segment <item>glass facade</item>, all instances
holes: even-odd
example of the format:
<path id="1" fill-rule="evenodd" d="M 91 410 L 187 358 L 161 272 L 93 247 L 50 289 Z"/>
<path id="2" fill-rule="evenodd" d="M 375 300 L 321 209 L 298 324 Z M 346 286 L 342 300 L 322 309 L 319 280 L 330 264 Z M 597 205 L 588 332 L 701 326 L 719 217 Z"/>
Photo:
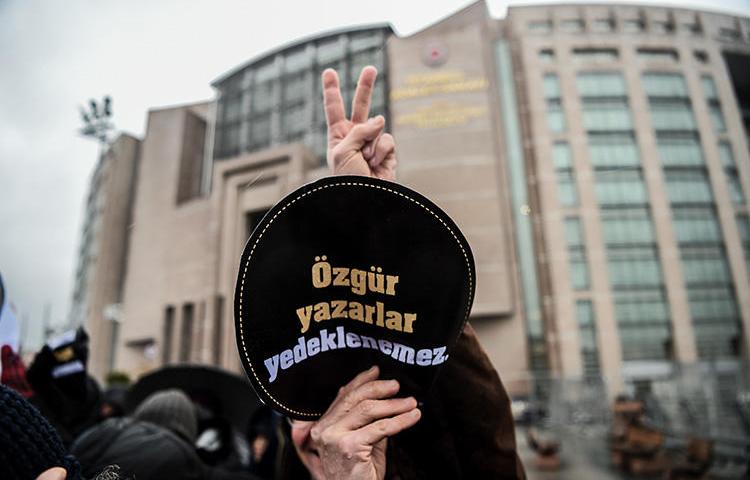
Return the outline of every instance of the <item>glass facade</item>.
<path id="1" fill-rule="evenodd" d="M 699 358 L 708 360 L 736 355 L 734 342 L 739 332 L 739 320 L 731 275 L 726 255 L 712 188 L 684 79 L 681 74 L 645 73 L 643 78 L 657 139 L 660 159 L 664 173 L 665 185 L 672 212 L 673 227 L 680 250 L 683 277 L 687 292 Z M 716 97 L 716 89 L 711 78 L 703 76 L 703 87 L 710 104 Z M 720 150 L 727 175 L 731 178 L 731 149 L 727 150 L 722 143 Z"/>
<path id="2" fill-rule="evenodd" d="M 607 252 L 607 267 L 615 304 L 615 311 L 624 360 L 662 360 L 668 357 L 666 346 L 671 336 L 669 313 L 645 181 L 630 111 L 625 81 L 620 72 L 582 72 L 577 75 L 576 84 L 581 99 L 583 122 L 587 132 L 590 162 L 594 172 L 594 189 L 600 208 L 602 231 Z"/>
<path id="3" fill-rule="evenodd" d="M 215 135 L 214 157 L 218 160 L 282 144 L 301 142 L 309 146 L 324 163 L 327 143 L 320 77 L 323 70 L 330 67 L 338 70 L 345 105 L 350 105 L 361 68 L 372 64 L 379 70 L 379 78 L 375 85 L 371 115 L 388 115 L 387 102 L 388 73 L 384 45 L 391 33 L 390 28 L 376 28 L 346 32 L 320 38 L 276 52 L 249 65 L 214 84 L 219 94 Z"/>
<path id="4" fill-rule="evenodd" d="M 498 73 L 498 95 L 501 101 L 500 110 L 504 127 L 504 139 L 505 152 L 508 164 L 513 217 L 518 260 L 522 287 L 523 306 L 527 324 L 527 338 L 529 349 L 529 363 L 531 371 L 543 379 L 549 371 L 549 364 L 542 312 L 542 304 L 536 267 L 534 244 L 535 240 L 530 216 L 522 213 L 523 208 L 529 205 L 529 196 L 523 150 L 523 138 L 515 90 L 513 86 L 513 66 L 510 45 L 502 41 L 496 44 L 496 54 Z M 570 165 L 569 154 L 556 160 Z"/>
<path id="5" fill-rule="evenodd" d="M 736 218 L 738 230 L 744 253 L 747 273 L 750 277 L 750 216 L 747 214 L 739 214 Z"/>
<path id="6" fill-rule="evenodd" d="M 584 237 L 580 219 L 577 217 L 567 217 L 564 224 L 566 239 L 568 248 L 569 264 L 572 285 L 575 290 L 585 290 L 589 288 L 589 276 Z"/>
<path id="7" fill-rule="evenodd" d="M 731 198 L 734 204 L 741 205 L 745 203 L 745 196 L 742 188 L 738 170 L 735 162 L 731 144 L 726 141 L 721 141 L 719 144 L 719 149 L 720 157 L 725 173 Z"/>
<path id="8" fill-rule="evenodd" d="M 720 101 L 718 91 L 712 77 L 708 75 L 705 75 L 701 77 L 704 94 L 708 105 L 709 113 L 715 132 L 726 132 L 726 127 Z"/>
<path id="9" fill-rule="evenodd" d="M 562 206 L 567 207 L 578 205 L 578 198 L 572 154 L 568 142 L 555 142 L 553 146 L 553 162 L 556 172 L 558 192 L 558 198 Z"/>
<path id="10" fill-rule="evenodd" d="M 544 76 L 543 83 L 544 94 L 547 106 L 547 112 L 548 126 L 551 131 L 555 133 L 559 133 L 565 131 L 566 127 L 565 115 L 562 104 L 560 84 L 557 75 L 553 74 L 548 74 Z"/>
<path id="11" fill-rule="evenodd" d="M 576 315 L 579 331 L 580 345 L 583 364 L 584 376 L 599 376 L 600 370 L 595 320 L 593 308 L 591 301 L 587 300 L 580 300 L 576 302 Z"/>

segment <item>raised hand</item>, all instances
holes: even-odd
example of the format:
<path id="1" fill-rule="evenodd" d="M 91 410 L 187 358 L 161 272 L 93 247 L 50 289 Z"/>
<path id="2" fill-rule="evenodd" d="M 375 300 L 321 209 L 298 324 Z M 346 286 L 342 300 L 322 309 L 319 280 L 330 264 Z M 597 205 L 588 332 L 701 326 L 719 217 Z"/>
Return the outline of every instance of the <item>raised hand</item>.
<path id="1" fill-rule="evenodd" d="M 315 480 L 334 479 L 369 480 L 384 479 L 386 466 L 386 443 L 388 438 L 414 425 L 422 417 L 414 398 L 392 398 L 400 389 L 396 380 L 378 380 L 379 371 L 376 366 L 358 375 L 341 389 L 325 414 L 316 422 L 295 421 L 292 426 L 292 440 L 301 459 Z"/>
<path id="2" fill-rule="evenodd" d="M 385 118 L 380 115 L 369 119 L 369 113 L 373 88 L 378 71 L 370 65 L 362 70 L 356 88 L 351 111 L 351 119 L 347 119 L 337 73 L 332 69 L 326 69 L 322 75 L 323 92 L 328 134 L 327 162 L 335 175 L 357 175 L 370 176 L 395 181 L 396 160 L 394 139 L 389 133 L 383 133 Z"/>

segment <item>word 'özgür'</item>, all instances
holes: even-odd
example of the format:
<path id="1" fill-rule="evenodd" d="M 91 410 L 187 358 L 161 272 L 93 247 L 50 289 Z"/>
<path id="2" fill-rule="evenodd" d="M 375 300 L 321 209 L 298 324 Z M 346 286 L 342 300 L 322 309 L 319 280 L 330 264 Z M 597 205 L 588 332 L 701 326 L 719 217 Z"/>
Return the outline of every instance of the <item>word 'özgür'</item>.
<path id="1" fill-rule="evenodd" d="M 312 320 L 318 322 L 334 319 L 350 319 L 359 321 L 379 327 L 407 333 L 413 333 L 413 326 L 418 316 L 414 313 L 404 313 L 392 310 L 387 310 L 384 303 L 376 301 L 374 305 L 363 304 L 357 301 L 331 300 L 301 307 L 296 310 L 297 315 L 301 325 L 300 333 L 305 333 L 310 327 Z M 311 270 L 313 287 L 320 289 L 332 286 L 349 287 L 354 294 L 363 295 L 368 292 L 394 296 L 396 292 L 395 287 L 399 280 L 398 275 L 387 275 L 382 273 L 382 267 L 371 266 L 369 271 L 343 267 L 332 267 L 327 260 L 327 256 L 316 256 Z"/>

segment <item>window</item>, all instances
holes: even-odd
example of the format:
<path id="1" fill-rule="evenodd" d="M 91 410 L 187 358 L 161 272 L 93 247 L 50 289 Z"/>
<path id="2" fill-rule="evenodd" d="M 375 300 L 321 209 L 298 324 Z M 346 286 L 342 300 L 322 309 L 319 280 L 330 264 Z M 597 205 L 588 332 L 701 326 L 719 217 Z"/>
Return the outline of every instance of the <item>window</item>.
<path id="1" fill-rule="evenodd" d="M 688 287 L 688 296 L 690 300 L 690 309 L 694 327 L 699 358 L 704 359 L 731 358 L 737 355 L 733 344 L 739 333 L 739 314 L 733 289 L 725 286 L 711 287 Z"/>
<path id="2" fill-rule="evenodd" d="M 573 59 L 582 62 L 607 62 L 616 61 L 618 58 L 618 53 L 617 49 L 611 48 L 577 48 L 573 50 Z"/>
<path id="3" fill-rule="evenodd" d="M 641 33 L 644 29 L 644 24 L 642 20 L 638 19 L 627 19 L 622 21 L 622 28 L 623 32 L 630 33 Z"/>
<path id="4" fill-rule="evenodd" d="M 623 288 L 642 288 L 646 286 L 660 286 L 662 282 L 660 265 L 656 249 L 652 246 L 608 246 L 608 265 L 611 283 L 614 289 Z"/>
<path id="5" fill-rule="evenodd" d="M 636 245 L 652 245 L 656 240 L 652 222 L 651 221 L 649 209 L 645 207 L 628 207 L 630 208 L 610 209 L 602 209 L 601 214 L 602 228 L 605 244 L 609 246 Z"/>
<path id="6" fill-rule="evenodd" d="M 266 147 L 271 144 L 271 114 L 266 114 L 264 115 L 257 115 L 253 117 L 250 123 L 250 136 L 248 146 L 250 151 L 258 150 Z"/>
<path id="7" fill-rule="evenodd" d="M 192 303 L 188 303 L 182 306 L 182 319 L 180 340 L 179 362 L 187 362 L 191 360 L 194 313 L 194 306 Z"/>
<path id="8" fill-rule="evenodd" d="M 605 131 L 628 131 L 632 129 L 629 107 L 626 99 L 622 98 L 602 98 L 595 101 L 591 100 L 586 103 L 583 112 L 583 124 L 585 129 L 590 132 Z"/>
<path id="9" fill-rule="evenodd" d="M 587 300 L 578 300 L 576 303 L 576 315 L 579 332 L 580 344 L 584 370 L 584 375 L 599 375 L 599 365 L 596 327 L 594 317 L 594 313 L 591 301 Z"/>
<path id="10" fill-rule="evenodd" d="M 323 40 L 317 45 L 317 60 L 320 65 L 341 59 L 344 55 L 344 51 L 343 44 L 337 36 L 336 38 Z"/>
<path id="11" fill-rule="evenodd" d="M 719 29 L 719 36 L 725 40 L 736 41 L 741 39 L 741 33 L 736 29 L 723 27 Z"/>
<path id="12" fill-rule="evenodd" d="M 750 277 L 750 217 L 746 214 L 739 214 L 736 218 L 739 235 L 743 247 L 746 265 L 746 271 Z"/>
<path id="13" fill-rule="evenodd" d="M 567 142 L 555 142 L 553 146 L 553 162 L 556 172 L 558 192 L 559 200 L 562 206 L 567 207 L 578 205 L 577 191 L 571 150 Z"/>
<path id="14" fill-rule="evenodd" d="M 310 89 L 305 79 L 305 73 L 297 74 L 288 76 L 284 79 L 283 88 L 283 93 L 284 103 L 287 105 L 299 103 L 304 101 Z"/>
<path id="15" fill-rule="evenodd" d="M 282 120 L 282 125 L 286 139 L 295 137 L 307 130 L 308 126 L 306 105 L 302 103 L 286 109 L 283 113 Z"/>
<path id="16" fill-rule="evenodd" d="M 704 165 L 704 160 L 700 142 L 695 132 L 688 133 L 678 132 L 674 133 L 670 132 L 659 132 L 657 135 L 657 146 L 661 163 L 664 167 L 681 166 L 700 166 Z"/>
<path id="17" fill-rule="evenodd" d="M 539 60 L 544 63 L 550 63 L 554 61 L 555 57 L 554 50 L 550 49 L 543 49 L 539 51 Z"/>
<path id="18" fill-rule="evenodd" d="M 727 130 L 722 112 L 721 105 L 717 88 L 712 77 L 708 75 L 704 75 L 701 79 L 709 110 L 709 114 L 713 125 L 716 132 L 723 132 Z"/>
<path id="19" fill-rule="evenodd" d="M 681 244 L 705 244 L 718 243 L 722 241 L 722 237 L 719 223 L 715 210 L 713 206 L 673 206 L 672 210 L 674 230 L 677 242 Z"/>
<path id="20" fill-rule="evenodd" d="M 698 246 L 690 245 L 681 247 L 682 256 L 683 274 L 686 284 L 690 286 L 694 286 L 731 283 L 731 276 L 727 262 L 721 245 L 705 246 Z"/>
<path id="21" fill-rule="evenodd" d="M 351 51 L 356 52 L 373 48 L 378 48 L 382 46 L 383 38 L 380 32 L 371 33 L 370 31 L 366 33 L 358 33 L 352 34 L 349 40 L 349 47 Z"/>
<path id="22" fill-rule="evenodd" d="M 213 346 L 212 350 L 213 362 L 214 366 L 221 366 L 222 353 L 223 349 L 223 333 L 224 297 L 219 295 L 215 297 L 214 323 L 213 332 Z"/>
<path id="23" fill-rule="evenodd" d="M 573 168 L 573 164 L 572 155 L 570 148 L 567 142 L 555 142 L 553 146 L 553 164 L 556 169 L 568 169 Z"/>
<path id="24" fill-rule="evenodd" d="M 563 132 L 566 128 L 565 114 L 562 105 L 561 96 L 561 91 L 557 75 L 553 74 L 545 74 L 543 81 L 543 88 L 547 106 L 547 114 L 548 126 L 552 132 L 556 133 Z"/>
<path id="25" fill-rule="evenodd" d="M 620 206 L 644 204 L 648 204 L 648 197 L 646 189 L 640 169 L 632 170 L 596 170 L 596 182 L 595 189 L 598 201 L 603 206 Z"/>
<path id="26" fill-rule="evenodd" d="M 313 59 L 305 46 L 288 53 L 285 59 L 285 71 L 289 73 L 302 71 L 311 68 Z"/>
<path id="27" fill-rule="evenodd" d="M 165 308 L 164 315 L 162 342 L 162 364 L 166 365 L 171 361 L 172 351 L 172 343 L 174 332 L 174 327 L 175 309 L 172 305 Z"/>
<path id="28" fill-rule="evenodd" d="M 680 24 L 680 30 L 684 32 L 688 33 L 692 35 L 702 35 L 702 30 L 700 24 L 691 22 L 687 22 Z"/>
<path id="29" fill-rule="evenodd" d="M 640 161 L 639 152 L 633 132 L 598 132 L 592 131 L 589 135 L 589 156 L 591 164 L 596 168 L 619 167 L 636 167 L 640 165 Z"/>
<path id="30" fill-rule="evenodd" d="M 669 355 L 666 346 L 671 338 L 669 312 L 665 294 L 663 289 L 657 288 L 648 290 L 640 289 L 620 291 L 615 292 L 615 313 L 618 324 L 624 360 L 660 360 L 667 359 Z"/>
<path id="31" fill-rule="evenodd" d="M 251 99 L 251 113 L 261 113 L 269 111 L 274 105 L 274 87 L 276 82 L 267 82 L 265 83 L 255 84 L 252 90 Z"/>
<path id="32" fill-rule="evenodd" d="M 202 195 L 201 190 L 206 132 L 206 121 L 191 112 L 185 112 L 184 131 L 182 139 L 177 190 L 177 205 Z"/>
<path id="33" fill-rule="evenodd" d="M 611 32 L 614 27 L 614 22 L 610 19 L 596 19 L 591 22 L 591 30 L 595 32 L 600 32 L 604 33 Z"/>
<path id="34" fill-rule="evenodd" d="M 651 22 L 651 31 L 658 34 L 665 34 L 670 33 L 674 30 L 674 26 L 671 22 L 665 21 L 656 20 Z"/>
<path id="35" fill-rule="evenodd" d="M 644 89 L 649 97 L 688 97 L 687 87 L 683 77 L 679 74 L 665 73 L 657 73 L 652 72 L 644 74 L 643 79 Z"/>
<path id="36" fill-rule="evenodd" d="M 272 80 L 277 79 L 280 73 L 279 68 L 278 69 L 279 64 L 275 60 L 275 58 L 272 58 L 263 64 L 256 67 L 255 72 L 255 76 L 254 80 L 256 84 L 258 84 Z"/>
<path id="37" fill-rule="evenodd" d="M 627 95 L 625 83 L 623 76 L 619 73 L 611 72 L 584 72 L 577 75 L 576 84 L 580 97 L 623 97 Z"/>
<path id="38" fill-rule="evenodd" d="M 745 196 L 742 188 L 738 170 L 734 160 L 731 144 L 726 141 L 719 142 L 719 151 L 722 164 L 723 165 L 729 189 L 731 199 L 735 204 L 740 205 L 745 203 Z"/>
<path id="39" fill-rule="evenodd" d="M 260 223 L 269 210 L 268 208 L 263 208 L 251 211 L 250 211 L 245 214 L 246 238 L 249 238 L 254 230 Z"/>
<path id="40" fill-rule="evenodd" d="M 669 99 L 655 99 L 650 102 L 650 107 L 654 129 L 670 131 L 679 130 L 686 130 L 693 131 L 697 129 L 691 106 L 688 99 Z"/>
<path id="41" fill-rule="evenodd" d="M 696 169 L 693 168 L 689 169 L 665 169 L 665 175 L 666 187 L 669 199 L 673 203 L 712 203 L 713 199 L 712 192 L 707 172 L 704 168 Z"/>
<path id="42" fill-rule="evenodd" d="M 640 60 L 651 62 L 655 62 L 674 63 L 678 61 L 678 54 L 676 50 L 672 49 L 644 48 L 637 48 L 637 55 Z"/>
<path id="43" fill-rule="evenodd" d="M 571 278 L 571 284 L 575 290 L 584 290 L 589 288 L 589 280 L 588 271 L 583 234 L 579 217 L 569 217 L 565 219 L 564 225 L 567 243 Z"/>
<path id="44" fill-rule="evenodd" d="M 584 26 L 584 22 L 579 19 L 565 19 L 560 21 L 559 26 L 561 31 L 569 33 L 578 33 L 583 31 Z"/>
<path id="45" fill-rule="evenodd" d="M 695 59 L 700 63 L 708 63 L 709 59 L 708 54 L 706 51 L 700 50 L 695 50 L 693 53 Z"/>
<path id="46" fill-rule="evenodd" d="M 529 30 L 534 33 L 550 33 L 552 29 L 552 22 L 548 20 L 543 20 L 541 21 L 531 21 L 528 25 Z"/>

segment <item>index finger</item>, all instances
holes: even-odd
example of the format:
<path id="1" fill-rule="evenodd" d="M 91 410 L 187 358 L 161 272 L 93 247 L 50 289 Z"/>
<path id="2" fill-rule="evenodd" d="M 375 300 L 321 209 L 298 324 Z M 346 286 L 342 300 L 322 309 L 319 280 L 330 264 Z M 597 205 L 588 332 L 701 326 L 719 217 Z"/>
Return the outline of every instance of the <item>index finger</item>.
<path id="1" fill-rule="evenodd" d="M 345 120 L 345 112 L 343 100 L 340 89 L 338 76 L 335 70 L 328 68 L 322 74 L 323 91 L 324 101 L 324 106 L 327 122 L 329 128 L 340 121 Z"/>

